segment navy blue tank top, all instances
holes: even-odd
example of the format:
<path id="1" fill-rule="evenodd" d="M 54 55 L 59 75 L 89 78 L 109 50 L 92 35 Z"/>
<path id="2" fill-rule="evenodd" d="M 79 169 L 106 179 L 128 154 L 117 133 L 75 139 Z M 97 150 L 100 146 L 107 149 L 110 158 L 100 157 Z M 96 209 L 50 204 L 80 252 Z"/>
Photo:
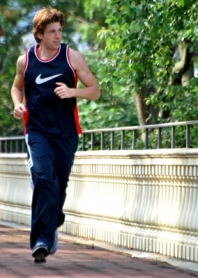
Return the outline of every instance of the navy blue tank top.
<path id="1" fill-rule="evenodd" d="M 69 47 L 62 43 L 57 53 L 49 60 L 43 60 L 39 58 L 37 53 L 38 43 L 27 51 L 26 56 L 26 65 L 24 71 L 24 83 L 26 106 L 27 111 L 24 115 L 23 119 L 24 127 L 24 133 L 35 132 L 43 133 L 51 137 L 66 138 L 75 136 L 82 132 L 79 122 L 76 98 L 61 99 L 53 92 L 56 87 L 56 82 L 60 82 L 64 83 L 71 88 L 76 88 L 77 82 L 77 77 L 73 69 L 69 59 Z"/>

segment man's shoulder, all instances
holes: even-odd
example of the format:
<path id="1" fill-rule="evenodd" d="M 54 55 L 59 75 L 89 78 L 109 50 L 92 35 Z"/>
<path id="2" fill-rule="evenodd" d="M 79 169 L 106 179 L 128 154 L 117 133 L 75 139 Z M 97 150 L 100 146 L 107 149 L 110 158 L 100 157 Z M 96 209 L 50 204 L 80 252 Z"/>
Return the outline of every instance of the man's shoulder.
<path id="1" fill-rule="evenodd" d="M 84 59 L 83 54 L 82 56 L 81 52 L 78 51 L 71 48 L 70 47 L 69 52 L 70 60 L 75 70 L 78 66 L 80 62 L 81 64 L 81 61 L 85 60 Z"/>
<path id="2" fill-rule="evenodd" d="M 72 49 L 74 48 L 69 47 L 70 56 L 71 54 L 74 58 L 77 57 L 78 59 L 79 56 L 83 56 L 82 55 L 79 51 Z"/>
<path id="3" fill-rule="evenodd" d="M 35 45 L 33 45 L 33 46 L 27 49 L 26 49 L 25 53 L 21 54 L 18 58 L 17 63 L 18 65 L 23 67 L 23 65 L 24 67 L 27 61 L 27 56 L 29 56 L 29 54 L 27 54 L 31 52 L 35 53 L 34 52 Z"/>
<path id="4" fill-rule="evenodd" d="M 23 67 L 25 65 L 26 61 L 26 54 L 23 54 L 19 56 L 17 62 L 17 63 L 19 67 Z"/>

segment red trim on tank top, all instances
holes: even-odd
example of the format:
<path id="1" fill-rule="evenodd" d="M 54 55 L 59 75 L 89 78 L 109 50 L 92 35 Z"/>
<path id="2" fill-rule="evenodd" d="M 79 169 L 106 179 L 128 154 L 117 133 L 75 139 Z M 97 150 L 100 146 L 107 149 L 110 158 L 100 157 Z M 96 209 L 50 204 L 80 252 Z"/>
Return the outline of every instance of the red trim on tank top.
<path id="1" fill-rule="evenodd" d="M 29 58 L 28 54 L 30 49 L 28 49 L 27 51 L 26 49 L 25 57 L 25 61 L 23 71 L 23 75 L 24 75 L 28 65 L 29 60 L 28 56 Z"/>
<path id="2" fill-rule="evenodd" d="M 23 131 L 25 135 L 27 131 L 28 113 L 29 115 L 29 113 L 27 109 L 27 105 L 26 107 L 26 110 L 24 114 L 23 115 L 22 119 L 23 125 Z M 25 62 L 23 72 L 23 74 L 24 76 L 27 69 L 29 60 L 29 54 L 28 56 L 30 49 L 28 49 L 27 51 L 26 49 L 25 58 Z M 25 100 L 25 104 L 26 103 L 26 99 L 24 96 Z"/>
<path id="3" fill-rule="evenodd" d="M 76 125 L 77 131 L 78 134 L 82 134 L 82 129 L 80 125 L 78 112 L 78 108 L 77 103 L 74 109 L 74 117 Z"/>
<path id="4" fill-rule="evenodd" d="M 66 52 L 66 58 L 68 63 L 70 67 L 73 72 L 74 80 L 74 88 L 78 87 L 77 86 L 78 78 L 75 70 L 72 65 L 69 54 L 69 49 L 70 49 L 67 45 Z M 74 117 L 76 125 L 77 131 L 78 134 L 82 134 L 82 130 L 80 125 L 78 112 L 78 108 L 77 103 L 74 109 Z"/>
<path id="5" fill-rule="evenodd" d="M 26 106 L 26 110 L 24 114 L 23 115 L 22 121 L 23 121 L 24 134 L 26 134 L 27 130 L 27 125 L 29 112 Z M 25 104 L 26 102 L 26 97 L 25 99 Z"/>
<path id="6" fill-rule="evenodd" d="M 39 57 L 38 52 L 39 44 L 36 44 L 34 48 L 34 52 L 36 57 L 39 61 L 44 62 L 44 63 L 47 62 L 54 60 L 59 54 L 61 49 L 61 44 L 60 46 L 56 53 L 50 58 L 48 59 L 42 59 Z"/>
<path id="7" fill-rule="evenodd" d="M 70 49 L 67 45 L 66 52 L 66 58 L 69 65 L 72 71 L 73 71 L 74 77 L 75 89 L 77 87 L 78 79 L 76 72 L 72 64 L 70 59 L 69 52 Z"/>

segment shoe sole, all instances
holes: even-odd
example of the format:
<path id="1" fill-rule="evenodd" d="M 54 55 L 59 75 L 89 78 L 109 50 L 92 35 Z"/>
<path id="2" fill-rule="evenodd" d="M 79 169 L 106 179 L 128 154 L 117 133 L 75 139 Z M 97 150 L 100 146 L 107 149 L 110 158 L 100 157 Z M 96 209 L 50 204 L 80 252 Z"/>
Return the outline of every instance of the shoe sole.
<path id="1" fill-rule="evenodd" d="M 42 253 L 38 253 L 35 257 L 35 258 L 34 262 L 37 263 L 45 263 L 46 261 L 45 257 L 46 257 L 44 253 L 40 252 Z"/>
<path id="2" fill-rule="evenodd" d="M 47 257 L 49 253 L 47 247 L 45 246 L 40 246 L 34 250 L 32 254 L 32 255 L 35 259 L 35 263 L 39 263 L 46 262 L 45 258 Z"/>

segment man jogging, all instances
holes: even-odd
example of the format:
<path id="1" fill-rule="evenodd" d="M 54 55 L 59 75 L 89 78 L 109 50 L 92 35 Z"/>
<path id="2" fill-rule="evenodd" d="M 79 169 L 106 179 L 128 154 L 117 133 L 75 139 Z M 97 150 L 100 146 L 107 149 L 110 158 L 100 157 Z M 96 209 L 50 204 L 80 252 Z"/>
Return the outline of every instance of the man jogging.
<path id="1" fill-rule="evenodd" d="M 23 119 L 25 138 L 28 151 L 28 164 L 30 171 L 33 188 L 33 192 L 31 210 L 31 222 L 30 245 L 35 262 L 44 262 L 47 255 L 55 253 L 58 246 L 58 241 L 57 228 L 61 226 L 64 222 L 65 216 L 63 211 L 63 207 L 66 196 L 66 190 L 78 143 L 78 136 L 81 132 L 78 116 L 78 112 L 76 99 L 79 98 L 90 100 L 95 100 L 99 98 L 100 94 L 98 83 L 89 69 L 81 53 L 72 49 L 68 45 L 61 43 L 62 35 L 62 28 L 64 24 L 63 14 L 59 11 L 50 7 L 48 8 L 43 8 L 36 13 L 33 20 L 33 33 L 36 41 L 36 45 L 30 48 L 25 54 L 20 56 L 17 61 L 16 74 L 11 90 L 11 94 L 14 105 L 14 117 L 17 119 Z M 77 88 L 77 82 L 78 78 L 82 83 L 85 88 Z"/>

